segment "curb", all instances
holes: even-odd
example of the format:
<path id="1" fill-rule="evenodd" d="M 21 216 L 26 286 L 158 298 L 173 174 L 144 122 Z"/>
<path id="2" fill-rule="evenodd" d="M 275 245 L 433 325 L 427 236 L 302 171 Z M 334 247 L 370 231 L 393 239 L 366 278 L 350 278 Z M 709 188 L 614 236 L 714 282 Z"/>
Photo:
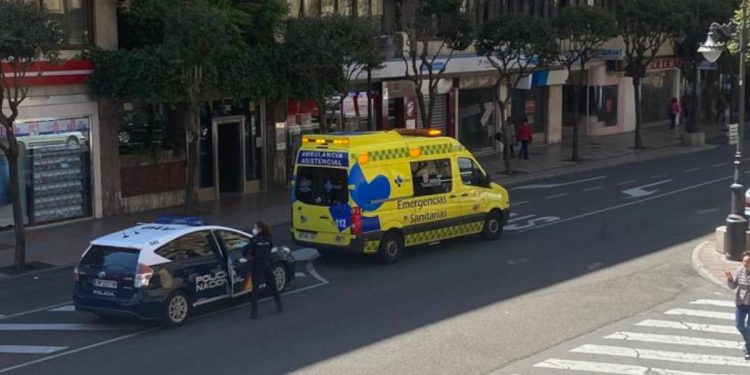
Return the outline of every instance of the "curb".
<path id="1" fill-rule="evenodd" d="M 725 283 L 717 279 L 703 263 L 700 259 L 699 255 L 704 248 L 710 244 L 710 241 L 703 241 L 698 245 L 694 248 L 692 255 L 692 265 L 694 269 L 700 276 L 709 281 L 722 287 L 726 287 Z"/>

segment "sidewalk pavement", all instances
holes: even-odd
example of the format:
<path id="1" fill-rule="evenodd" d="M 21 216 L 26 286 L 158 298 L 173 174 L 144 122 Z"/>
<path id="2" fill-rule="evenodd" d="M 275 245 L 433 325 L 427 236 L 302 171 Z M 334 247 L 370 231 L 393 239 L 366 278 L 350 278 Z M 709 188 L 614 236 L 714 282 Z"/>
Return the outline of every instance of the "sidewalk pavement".
<path id="1" fill-rule="evenodd" d="M 693 268 L 704 278 L 718 285 L 726 287 L 726 278 L 724 274 L 725 271 L 735 272 L 742 264 L 740 261 L 730 261 L 726 259 L 722 249 L 717 249 L 714 234 L 710 234 L 694 249 L 692 257 Z"/>
<path id="2" fill-rule="evenodd" d="M 717 147 L 713 144 L 697 147 L 683 147 L 678 134 L 665 126 L 644 129 L 642 135 L 646 148 L 636 150 L 632 148 L 634 141 L 633 133 L 596 137 L 580 137 L 580 162 L 570 162 L 570 145 L 536 145 L 530 149 L 530 160 L 512 159 L 514 168 L 518 173 L 509 176 L 503 175 L 504 167 L 501 155 L 491 155 L 477 158 L 495 180 L 506 186 L 516 185 L 532 180 L 616 165 L 648 160 L 666 156 L 699 151 Z M 179 214 L 183 211 L 181 206 L 99 219 L 86 219 L 48 226 L 27 228 L 27 262 L 45 265 L 70 265 L 77 262 L 81 253 L 90 241 L 100 236 L 131 226 L 135 223 L 154 221 L 159 215 Z M 259 193 L 229 196 L 213 201 L 201 203 L 194 215 L 202 217 L 212 223 L 246 229 L 259 219 L 274 225 L 289 223 L 289 189 L 279 189 Z M 11 230 L 0 232 L 0 269 L 13 265 L 14 235 Z M 724 134 L 718 126 L 704 126 L 708 140 Z M 0 279 L 5 276 L 0 270 Z"/>

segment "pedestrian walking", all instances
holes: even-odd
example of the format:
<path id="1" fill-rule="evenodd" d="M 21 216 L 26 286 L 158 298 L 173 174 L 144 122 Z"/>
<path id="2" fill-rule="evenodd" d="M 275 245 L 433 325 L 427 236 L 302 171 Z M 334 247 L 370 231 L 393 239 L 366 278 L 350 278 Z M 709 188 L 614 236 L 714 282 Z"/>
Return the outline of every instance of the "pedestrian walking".
<path id="1" fill-rule="evenodd" d="M 735 296 L 736 311 L 735 320 L 736 326 L 743 338 L 745 346 L 743 350 L 745 354 L 744 358 L 750 361 L 750 268 L 750 251 L 745 251 L 741 257 L 742 264 L 733 275 L 730 271 L 725 271 L 725 275 L 727 279 L 727 286 L 731 289 L 737 289 Z"/>
<path id="2" fill-rule="evenodd" d="M 669 103 L 670 128 L 671 129 L 675 129 L 679 123 L 679 116 L 682 111 L 679 100 L 673 96 Z"/>
<path id="3" fill-rule="evenodd" d="M 521 148 L 519 154 L 519 158 L 529 159 L 528 148 L 533 139 L 533 134 L 527 118 L 524 118 L 518 130 L 518 138 L 521 143 Z"/>
<path id="4" fill-rule="evenodd" d="M 251 294 L 251 316 L 253 319 L 257 318 L 257 304 L 260 292 L 260 285 L 265 281 L 266 289 L 274 298 L 278 313 L 283 310 L 280 294 L 276 287 L 275 278 L 271 270 L 273 241 L 271 231 L 269 226 L 263 222 L 258 221 L 252 231 L 253 239 L 249 246 L 249 250 L 251 258 L 249 262 L 249 274 L 252 279 L 253 288 Z"/>

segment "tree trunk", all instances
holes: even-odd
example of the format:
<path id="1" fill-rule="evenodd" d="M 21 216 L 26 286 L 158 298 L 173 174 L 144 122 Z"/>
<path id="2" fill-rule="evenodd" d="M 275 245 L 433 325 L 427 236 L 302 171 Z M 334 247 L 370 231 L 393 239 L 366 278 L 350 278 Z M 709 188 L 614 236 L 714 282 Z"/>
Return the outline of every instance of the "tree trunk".
<path id="1" fill-rule="evenodd" d="M 19 166 L 19 146 L 15 135 L 9 133 L 7 137 L 9 150 L 7 157 L 9 162 L 10 182 L 10 190 L 14 223 L 15 241 L 15 255 L 14 266 L 17 271 L 23 271 L 26 266 L 26 246 L 25 227 L 23 219 L 22 205 L 19 186 L 20 179 Z"/>
<path id="2" fill-rule="evenodd" d="M 197 192 L 199 184 L 198 172 L 199 162 L 200 126 L 199 106 L 195 103 L 190 103 L 187 113 L 188 119 L 186 150 L 186 161 L 187 173 L 185 191 L 185 213 L 188 214 L 197 206 L 198 200 L 198 194 Z"/>
<path id="3" fill-rule="evenodd" d="M 492 93 L 494 100 L 498 104 L 501 128 L 503 135 L 503 155 L 505 171 L 504 173 L 512 176 L 513 172 L 510 154 L 510 142 L 509 124 L 506 123 L 506 100 L 501 100 L 498 95 L 500 85 L 496 84 L 493 88 Z"/>
<path id="4" fill-rule="evenodd" d="M 371 131 L 375 129 L 375 126 L 373 125 L 372 104 L 372 97 L 371 99 L 372 91 L 372 69 L 367 69 L 367 101 L 368 99 L 367 108 L 368 109 L 367 116 L 368 116 L 367 121 L 367 131 Z"/>
<path id="5" fill-rule="evenodd" d="M 428 113 L 424 100 L 424 95 L 419 87 L 415 87 L 415 95 L 416 95 L 419 108 L 421 123 L 422 121 L 422 128 L 429 128 L 431 124 L 431 113 Z"/>
<path id="6" fill-rule="evenodd" d="M 315 101 L 319 111 L 320 132 L 324 134 L 329 132 L 327 121 L 327 114 L 326 101 L 324 96 L 319 98 Z"/>
<path id="7" fill-rule="evenodd" d="M 643 148 L 643 144 L 641 136 L 641 103 L 640 82 L 641 76 L 637 71 L 633 77 L 633 83 L 635 103 L 635 115 L 636 119 L 635 128 L 635 143 L 634 148 L 639 149 Z"/>
<path id="8" fill-rule="evenodd" d="M 579 152 L 578 148 L 579 140 L 579 124 L 580 120 L 579 107 L 579 100 L 582 93 L 583 83 L 585 76 L 585 62 L 582 61 L 579 73 L 579 81 L 577 86 L 575 86 L 574 104 L 574 116 L 573 131 L 572 148 L 572 152 L 571 161 L 579 161 Z"/>

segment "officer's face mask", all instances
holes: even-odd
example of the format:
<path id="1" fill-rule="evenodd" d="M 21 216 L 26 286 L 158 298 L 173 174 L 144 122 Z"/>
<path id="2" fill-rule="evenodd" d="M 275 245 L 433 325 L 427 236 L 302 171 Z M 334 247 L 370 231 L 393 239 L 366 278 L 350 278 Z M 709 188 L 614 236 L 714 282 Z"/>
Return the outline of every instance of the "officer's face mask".
<path id="1" fill-rule="evenodd" d="M 252 234 L 255 236 L 256 236 L 260 233 L 260 229 L 258 227 L 254 227 L 252 230 Z"/>

